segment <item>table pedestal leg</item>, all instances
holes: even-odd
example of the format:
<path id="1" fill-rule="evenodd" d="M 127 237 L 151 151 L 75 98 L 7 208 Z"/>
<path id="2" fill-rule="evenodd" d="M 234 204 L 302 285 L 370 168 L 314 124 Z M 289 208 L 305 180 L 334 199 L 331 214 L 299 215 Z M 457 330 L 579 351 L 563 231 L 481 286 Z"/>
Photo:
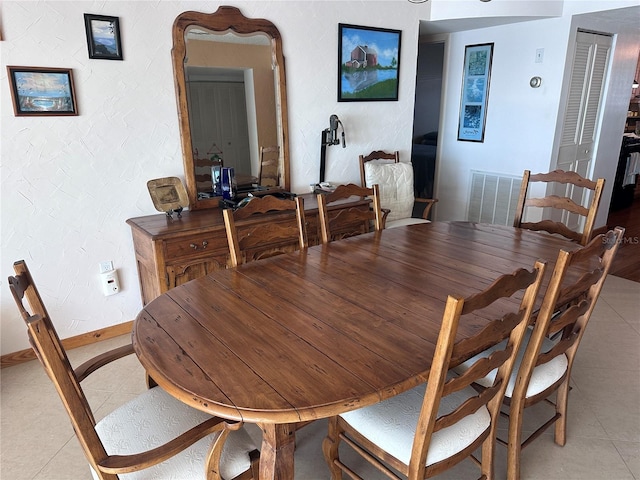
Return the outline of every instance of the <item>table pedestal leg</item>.
<path id="1" fill-rule="evenodd" d="M 263 433 L 263 437 L 260 455 L 260 459 L 259 480 L 294 480 L 295 424 L 260 424 Z"/>

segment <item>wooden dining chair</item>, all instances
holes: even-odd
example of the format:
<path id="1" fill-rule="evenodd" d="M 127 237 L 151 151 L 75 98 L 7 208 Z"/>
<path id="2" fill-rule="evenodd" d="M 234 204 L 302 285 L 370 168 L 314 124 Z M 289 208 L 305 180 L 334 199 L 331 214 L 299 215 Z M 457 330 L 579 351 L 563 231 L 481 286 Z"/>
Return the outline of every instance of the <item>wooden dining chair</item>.
<path id="1" fill-rule="evenodd" d="M 200 192 L 212 192 L 214 189 L 214 185 L 212 175 L 212 167 L 215 166 L 222 168 L 223 164 L 222 158 L 211 159 L 209 158 L 194 158 L 194 173 L 197 191 Z"/>
<path id="2" fill-rule="evenodd" d="M 496 426 L 506 384 L 530 317 L 546 266 L 538 260 L 532 270 L 520 269 L 509 275 L 503 275 L 483 291 L 467 298 L 452 295 L 448 297 L 427 383 L 373 405 L 353 410 L 330 419 L 328 435 L 323 442 L 323 452 L 330 469 L 333 480 L 341 479 L 343 470 L 353 479 L 362 479 L 340 458 L 339 447 L 342 440 L 391 479 L 398 479 L 389 466 L 412 480 L 428 478 L 448 469 L 468 457 L 480 466 L 483 478 L 492 479 Z M 503 347 L 490 357 L 479 360 L 465 375 L 457 376 L 448 374 L 449 368 L 462 360 L 471 352 L 498 344 Z M 480 322 L 483 328 L 472 337 L 456 342 L 457 330 L 459 323 Z M 495 369 L 497 373 L 492 386 L 481 393 L 470 387 L 472 383 Z M 478 447 L 483 448 L 480 462 L 472 454 Z M 522 295 L 521 301 L 517 301 L 518 295 Z"/>
<path id="3" fill-rule="evenodd" d="M 592 234 L 595 220 L 605 182 L 603 178 L 593 181 L 585 178 L 574 172 L 558 170 L 547 173 L 531 174 L 529 170 L 525 170 L 523 177 L 514 219 L 514 227 L 557 234 L 578 242 L 584 246 L 589 242 Z M 524 222 L 524 216 L 526 207 L 534 207 L 544 209 L 538 213 L 550 217 L 536 222 Z M 548 188 L 552 193 L 544 197 L 531 197 L 530 188 L 533 182 L 541 182 Z M 564 191 L 561 195 L 557 194 L 560 189 Z"/>
<path id="4" fill-rule="evenodd" d="M 228 209 L 223 210 L 223 214 L 230 253 L 231 266 L 236 267 L 240 264 L 308 247 L 307 229 L 302 196 L 294 199 L 281 199 L 269 194 L 263 197 L 254 197 L 244 206 L 234 210 Z M 265 221 L 263 215 L 272 215 L 271 221 Z"/>
<path id="5" fill-rule="evenodd" d="M 55 387 L 69 416 L 73 428 L 89 463 L 93 479 L 117 480 L 120 475 L 128 480 L 140 480 L 154 478 L 206 479 L 257 479 L 259 454 L 252 440 L 240 423 L 228 422 L 187 406 L 158 387 L 152 388 L 108 414 L 97 423 L 80 383 L 99 368 L 135 352 L 130 344 L 106 352 L 73 369 L 24 260 L 14 263 L 15 276 L 8 277 L 9 287 L 28 330 L 29 340 L 38 358 Z M 25 297 L 33 314 L 29 312 L 24 303 Z"/>
<path id="6" fill-rule="evenodd" d="M 417 198 L 414 194 L 414 177 L 413 166 L 409 163 L 400 162 L 398 150 L 392 153 L 381 151 L 374 151 L 366 155 L 359 155 L 361 186 L 370 188 L 375 184 L 379 185 L 381 206 L 384 216 L 384 228 L 393 228 L 399 226 L 428 222 L 428 217 L 433 206 L 438 200 L 434 199 Z M 421 216 L 413 219 L 414 206 L 417 202 L 423 205 Z"/>
<path id="7" fill-rule="evenodd" d="M 548 427 L 555 423 L 555 443 L 563 447 L 566 443 L 568 399 L 572 366 L 581 340 L 625 230 L 619 227 L 604 234 L 598 235 L 586 246 L 571 252 L 561 250 L 533 328 L 527 330 L 505 393 L 504 404 L 508 411 L 503 414 L 509 418 L 508 440 L 497 440 L 507 446 L 507 479 L 514 480 L 520 479 L 520 459 L 522 450 L 545 431 Z M 525 409 L 543 401 L 554 408 L 553 415 L 535 431 L 523 439 L 522 434 Z M 456 373 L 463 374 L 471 368 L 472 362 L 491 354 L 494 349 L 488 349 L 472 359 L 455 368 Z M 477 381 L 478 386 L 485 387 L 492 385 L 493 379 L 490 375 Z M 555 403 L 550 398 L 555 392 L 556 396 Z"/>
<path id="8" fill-rule="evenodd" d="M 279 164 L 279 154 L 280 150 L 279 146 L 264 147 L 262 145 L 259 150 L 260 164 L 258 182 L 259 186 L 271 186 L 271 187 L 280 185 Z"/>
<path id="9" fill-rule="evenodd" d="M 383 230 L 383 222 L 378 185 L 373 185 L 370 189 L 353 184 L 346 185 L 339 185 L 332 193 L 321 193 L 317 195 L 318 203 L 321 237 L 323 243 L 348 237 L 370 232 L 372 227 L 376 231 Z M 373 201 L 371 207 L 360 205 L 331 211 L 330 205 L 355 196 L 363 198 L 368 197 Z"/>

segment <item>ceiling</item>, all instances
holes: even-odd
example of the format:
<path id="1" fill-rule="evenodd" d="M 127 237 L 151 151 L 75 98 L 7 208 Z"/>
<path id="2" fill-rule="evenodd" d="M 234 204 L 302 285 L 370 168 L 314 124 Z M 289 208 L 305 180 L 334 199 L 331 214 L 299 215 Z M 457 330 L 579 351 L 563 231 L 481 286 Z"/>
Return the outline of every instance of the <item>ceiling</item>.
<path id="1" fill-rule="evenodd" d="M 478 29 L 539 19 L 539 17 L 482 17 L 478 18 L 470 18 L 432 21 L 420 21 L 420 36 L 457 32 Z"/>
<path id="2" fill-rule="evenodd" d="M 550 17 L 538 17 L 528 16 L 516 17 L 503 16 L 499 17 L 486 17 L 454 19 L 431 21 L 420 21 L 420 36 L 424 36 L 486 28 L 496 26 L 544 19 Z M 615 26 L 615 32 L 627 31 L 640 33 L 640 6 L 601 11 L 579 15 L 597 19 L 602 22 L 609 23 Z"/>

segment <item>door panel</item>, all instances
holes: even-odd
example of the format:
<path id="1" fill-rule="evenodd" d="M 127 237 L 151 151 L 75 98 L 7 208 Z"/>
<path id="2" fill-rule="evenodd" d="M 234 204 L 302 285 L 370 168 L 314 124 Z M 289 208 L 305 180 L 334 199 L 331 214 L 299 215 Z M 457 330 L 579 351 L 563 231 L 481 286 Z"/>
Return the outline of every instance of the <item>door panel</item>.
<path id="1" fill-rule="evenodd" d="M 610 56 L 612 41 L 612 36 L 579 31 L 577 35 L 569 90 L 557 163 L 555 168 L 567 171 L 574 171 L 583 176 L 591 178 L 592 163 L 602 96 Z M 566 196 L 583 205 L 590 199 L 584 198 L 580 191 L 573 192 L 573 188 L 557 185 L 550 193 L 560 196 Z M 581 229 L 584 218 L 574 214 L 565 213 L 563 218 L 554 218 L 554 220 L 564 222 L 570 229 Z"/>

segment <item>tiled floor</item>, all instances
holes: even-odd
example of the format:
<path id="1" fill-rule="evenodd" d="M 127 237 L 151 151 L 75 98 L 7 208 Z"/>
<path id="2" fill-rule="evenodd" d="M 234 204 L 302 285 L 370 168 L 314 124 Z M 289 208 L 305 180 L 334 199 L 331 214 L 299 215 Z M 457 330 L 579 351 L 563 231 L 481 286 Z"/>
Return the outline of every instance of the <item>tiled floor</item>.
<path id="1" fill-rule="evenodd" d="M 573 375 L 568 428 L 568 441 L 565 447 L 556 446 L 549 432 L 523 451 L 522 479 L 550 480 L 555 479 L 605 480 L 640 479 L 640 283 L 610 276 L 607 280 L 577 357 Z M 91 479 L 88 467 L 55 390 L 36 361 L 0 370 L 1 390 L 0 408 L 1 424 L 0 479 L 5 480 L 70 480 Z M 98 418 L 144 388 L 144 372 L 133 355 L 89 378 L 83 385 Z M 296 479 L 313 480 L 328 478 L 320 446 L 326 430 L 326 421 L 318 421 L 297 432 Z M 98 351 L 127 342 L 127 338 L 122 337 L 72 351 L 69 355 L 74 365 Z M 466 461 L 439 478 L 453 479 L 477 478 L 479 472 L 471 462 Z M 497 447 L 496 478 L 505 478 L 505 448 Z M 383 477 L 369 470 L 363 477 L 374 480 Z M 530 419 L 536 416 L 536 411 L 528 413 Z M 259 431 L 251 430 L 258 438 Z"/>

